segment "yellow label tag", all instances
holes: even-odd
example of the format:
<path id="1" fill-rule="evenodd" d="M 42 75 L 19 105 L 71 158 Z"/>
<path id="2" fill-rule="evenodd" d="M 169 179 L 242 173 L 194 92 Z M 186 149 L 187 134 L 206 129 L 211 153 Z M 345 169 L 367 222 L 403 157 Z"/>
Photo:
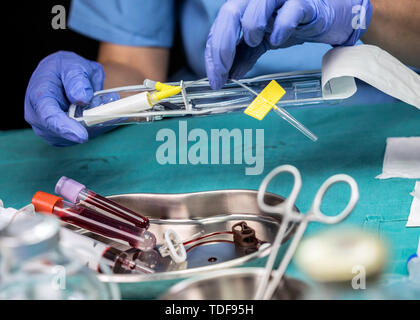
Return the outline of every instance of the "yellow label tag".
<path id="1" fill-rule="evenodd" d="M 286 93 L 284 89 L 273 79 L 260 93 L 245 110 L 244 113 L 261 121 L 267 114 L 276 104 L 284 95 Z"/>

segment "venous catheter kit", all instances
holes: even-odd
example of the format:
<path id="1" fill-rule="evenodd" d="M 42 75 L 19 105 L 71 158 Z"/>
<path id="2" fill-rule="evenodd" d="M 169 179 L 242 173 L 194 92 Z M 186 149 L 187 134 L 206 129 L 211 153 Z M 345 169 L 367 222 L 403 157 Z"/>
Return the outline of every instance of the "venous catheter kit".
<path id="1" fill-rule="evenodd" d="M 141 123 L 173 118 L 229 113 L 235 111 L 242 111 L 246 114 L 260 120 L 271 110 L 310 139 L 316 142 L 317 136 L 289 113 L 285 108 L 300 107 L 314 104 L 337 103 L 354 95 L 357 90 L 355 76 L 389 95 L 420 108 L 420 76 L 388 53 L 375 46 L 362 45 L 351 47 L 330 49 L 323 58 L 321 71 L 315 71 L 280 73 L 239 80 L 230 79 L 221 90 L 212 91 L 206 78 L 190 82 L 162 83 L 146 79 L 143 84 L 97 91 L 88 106 L 71 105 L 67 115 L 88 127 Z M 395 86 L 388 79 L 395 78 L 399 85 Z"/>

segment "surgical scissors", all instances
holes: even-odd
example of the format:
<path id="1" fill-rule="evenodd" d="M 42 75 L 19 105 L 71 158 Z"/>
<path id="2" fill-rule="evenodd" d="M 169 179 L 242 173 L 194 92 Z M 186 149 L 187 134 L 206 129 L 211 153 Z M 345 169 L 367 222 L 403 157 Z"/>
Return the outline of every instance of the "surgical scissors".
<path id="1" fill-rule="evenodd" d="M 300 172 L 296 167 L 289 165 L 282 165 L 272 170 L 263 180 L 258 191 L 257 200 L 258 205 L 263 212 L 275 217 L 282 216 L 282 221 L 278 232 L 272 245 L 271 252 L 266 263 L 264 275 L 255 295 L 254 299 L 258 300 L 263 299 L 265 300 L 270 299 L 278 286 L 287 268 L 306 229 L 309 222 L 318 222 L 328 224 L 335 224 L 346 218 L 354 208 L 359 198 L 359 193 L 356 181 L 348 175 L 344 174 L 338 174 L 330 177 L 320 187 L 315 196 L 311 207 L 306 214 L 300 213 L 294 210 L 294 206 L 302 185 L 302 180 Z M 334 216 L 325 215 L 321 210 L 321 205 L 325 194 L 329 188 L 335 184 L 343 182 L 349 185 L 351 190 L 350 197 L 346 207 L 339 213 Z M 293 187 L 289 196 L 284 202 L 276 205 L 268 205 L 264 200 L 264 195 L 269 184 L 279 173 L 290 173 L 294 179 Z M 297 231 L 278 268 L 273 271 L 274 263 L 289 223 L 299 223 Z M 270 275 L 273 279 L 269 282 Z"/>

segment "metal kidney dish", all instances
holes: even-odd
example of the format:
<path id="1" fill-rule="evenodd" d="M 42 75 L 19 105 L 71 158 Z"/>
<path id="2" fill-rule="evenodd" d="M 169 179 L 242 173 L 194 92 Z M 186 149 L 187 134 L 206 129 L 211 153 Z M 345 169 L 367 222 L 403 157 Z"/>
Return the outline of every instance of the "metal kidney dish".
<path id="1" fill-rule="evenodd" d="M 149 194 L 145 193 L 113 195 L 108 198 L 150 218 L 150 226 L 148 230 L 155 234 L 158 246 L 163 245 L 163 234 L 168 229 L 172 229 L 184 239 L 189 238 L 203 230 L 205 234 L 225 230 L 231 230 L 233 224 L 244 221 L 255 230 L 258 239 L 272 243 L 280 225 L 281 217 L 276 218 L 265 215 L 257 206 L 257 190 L 219 190 L 192 193 L 176 194 Z M 270 247 L 248 254 L 239 254 L 234 248 L 234 244 L 224 243 L 201 245 L 187 254 L 187 266 L 179 270 L 163 270 L 150 274 L 99 274 L 100 281 L 119 283 L 124 297 L 150 297 L 163 292 L 169 287 L 161 288 L 149 296 L 139 292 L 141 283 L 147 283 L 148 291 L 157 282 L 161 280 L 171 280 L 169 286 L 182 279 L 195 275 L 199 275 L 212 271 L 241 266 L 254 266 L 259 260 L 260 266 L 264 264 L 265 259 L 260 259 L 269 255 Z M 267 193 L 265 201 L 270 204 L 277 204 L 285 201 L 283 197 L 273 194 Z M 117 242 L 108 240 L 107 242 L 130 253 L 127 247 Z M 287 233 L 286 242 L 294 232 L 294 226 L 290 225 Z"/>

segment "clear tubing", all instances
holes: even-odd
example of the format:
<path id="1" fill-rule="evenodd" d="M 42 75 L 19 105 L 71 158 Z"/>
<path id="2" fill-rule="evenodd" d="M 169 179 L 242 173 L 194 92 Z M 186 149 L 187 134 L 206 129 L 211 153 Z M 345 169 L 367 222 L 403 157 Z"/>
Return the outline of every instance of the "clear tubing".
<path id="1" fill-rule="evenodd" d="M 313 141 L 317 141 L 318 137 L 314 134 L 307 128 L 297 120 L 284 109 L 277 105 L 274 108 L 275 112 L 279 115 L 290 124 L 293 126 L 306 136 Z M 258 97 L 258 93 L 242 83 L 236 80 L 232 79 L 231 80 L 231 81 L 241 86 Z"/>
<path id="2" fill-rule="evenodd" d="M 91 190 L 85 189 L 80 191 L 80 192 L 77 198 L 78 203 L 79 202 L 86 207 L 90 207 L 99 212 L 105 212 L 121 218 L 127 221 L 132 223 L 139 228 L 148 229 L 150 224 L 149 219 L 143 216 L 138 213 L 118 204 L 117 203 L 102 196 L 98 194 Z"/>
<path id="3" fill-rule="evenodd" d="M 206 92 L 196 92 L 188 93 L 188 98 L 193 99 L 198 98 L 202 99 L 211 98 L 227 98 L 233 96 L 239 96 L 244 95 L 249 96 L 249 93 L 243 91 L 245 90 L 238 88 L 234 88 L 232 89 L 226 89 L 222 91 Z M 171 97 L 170 99 L 172 103 L 178 103 L 182 101 L 182 97 L 178 97 L 174 96 L 176 97 Z M 220 105 L 220 102 L 218 102 L 218 105 Z"/>
<path id="4" fill-rule="evenodd" d="M 189 88 L 187 87 L 193 86 L 197 84 L 208 80 L 208 78 L 203 78 L 189 82 L 184 82 L 184 88 Z"/>
<path id="5" fill-rule="evenodd" d="M 233 99 L 228 101 L 222 102 L 218 102 L 218 106 L 223 107 L 228 107 L 234 105 L 242 104 L 247 102 L 250 100 L 249 97 L 243 97 L 245 98 L 241 98 Z M 207 103 L 209 104 L 204 104 L 196 105 L 195 108 L 198 109 L 204 109 L 213 107 L 213 103 Z"/>
<path id="6" fill-rule="evenodd" d="M 55 205 L 52 213 L 61 220 L 106 237 L 114 238 L 122 240 L 126 242 L 131 246 L 144 251 L 152 250 L 156 244 L 156 239 L 154 235 L 146 230 L 107 216 L 89 209 L 81 207 L 69 202 L 60 199 Z"/>
<path id="7" fill-rule="evenodd" d="M 290 124 L 300 131 L 302 133 L 311 140 L 315 142 L 318 140 L 318 137 L 307 128 L 304 125 L 298 121 L 284 109 L 280 107 L 276 106 L 275 105 L 274 111 Z"/>

